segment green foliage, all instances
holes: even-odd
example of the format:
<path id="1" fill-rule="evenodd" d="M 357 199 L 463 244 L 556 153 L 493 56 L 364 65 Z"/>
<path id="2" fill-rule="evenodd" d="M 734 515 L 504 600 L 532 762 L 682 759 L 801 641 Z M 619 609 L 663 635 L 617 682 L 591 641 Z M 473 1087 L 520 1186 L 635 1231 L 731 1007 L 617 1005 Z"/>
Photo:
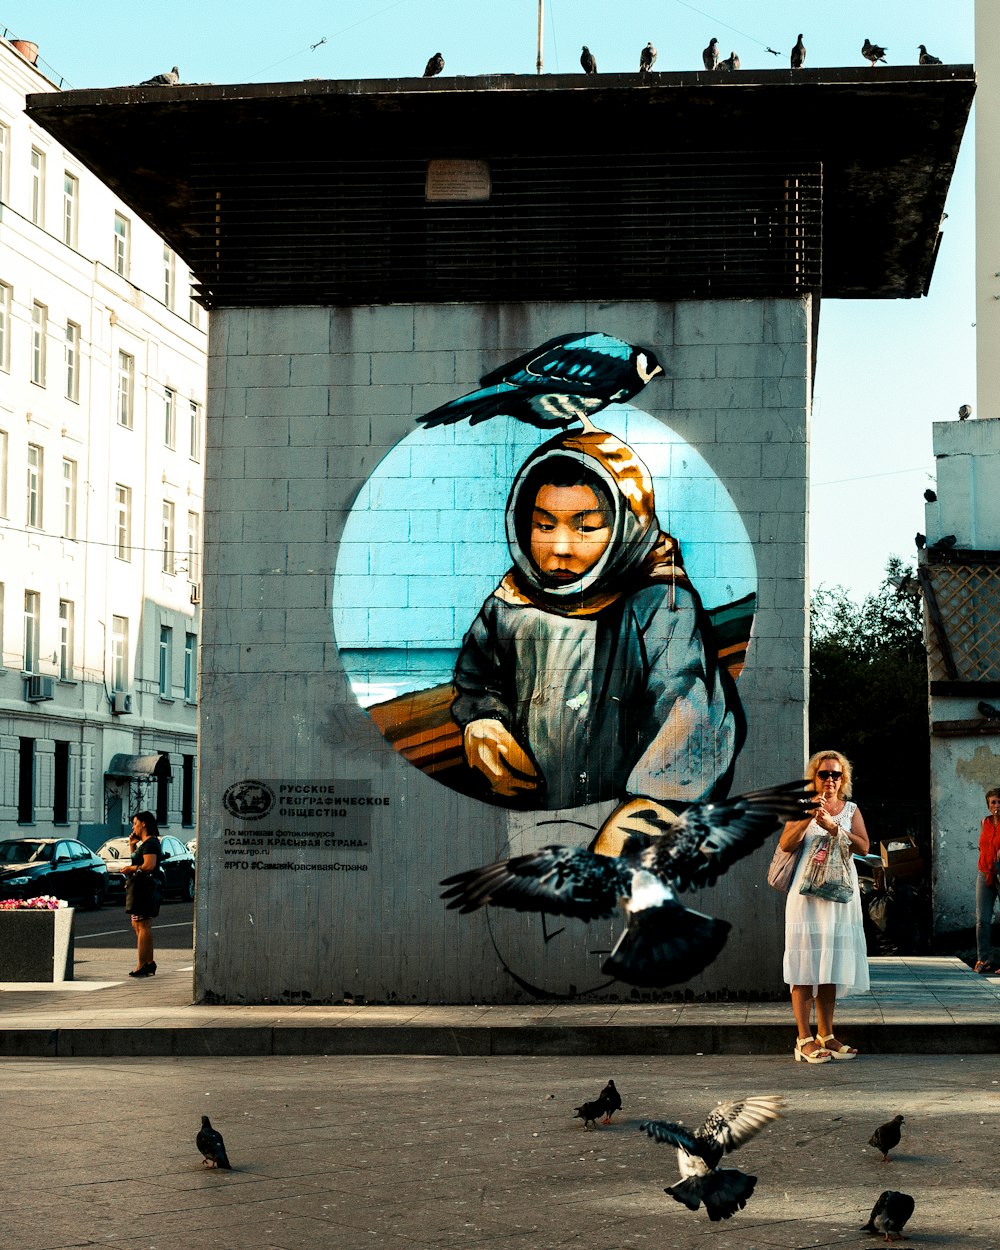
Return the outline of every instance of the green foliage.
<path id="1" fill-rule="evenodd" d="M 857 605 L 842 587 L 817 587 L 811 605 L 811 649 L 809 727 L 811 752 L 829 747 L 843 752 L 854 763 L 854 797 L 864 811 L 896 801 L 923 809 L 929 795 L 929 734 L 926 655 L 923 640 L 920 590 L 914 573 L 897 557 L 888 559 L 885 578 L 879 589 Z"/>

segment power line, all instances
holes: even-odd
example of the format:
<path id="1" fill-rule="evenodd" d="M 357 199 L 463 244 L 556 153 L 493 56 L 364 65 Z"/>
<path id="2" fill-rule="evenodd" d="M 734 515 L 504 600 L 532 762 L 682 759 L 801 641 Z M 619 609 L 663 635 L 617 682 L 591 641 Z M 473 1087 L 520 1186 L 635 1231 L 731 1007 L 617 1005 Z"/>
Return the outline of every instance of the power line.
<path id="1" fill-rule="evenodd" d="M 755 43 L 769 53 L 776 56 L 781 54 L 776 50 L 752 36 L 724 22 L 685 0 L 675 0 L 675 2 L 682 5 L 699 14 L 716 25 L 729 30 Z"/>
<path id="2" fill-rule="evenodd" d="M 848 483 L 858 481 L 869 480 L 877 478 L 915 473 L 924 473 L 931 477 L 929 470 L 923 466 L 912 468 L 858 476 L 822 482 L 812 482 L 811 486 L 823 486 Z"/>

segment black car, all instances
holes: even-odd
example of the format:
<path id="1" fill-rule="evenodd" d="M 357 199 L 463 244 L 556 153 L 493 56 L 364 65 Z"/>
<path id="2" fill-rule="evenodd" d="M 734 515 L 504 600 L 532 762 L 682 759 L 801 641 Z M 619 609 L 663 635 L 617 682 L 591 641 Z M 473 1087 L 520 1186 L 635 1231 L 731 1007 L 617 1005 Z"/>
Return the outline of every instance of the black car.
<path id="1" fill-rule="evenodd" d="M 164 899 L 169 897 L 184 901 L 191 901 L 194 897 L 195 873 L 195 858 L 179 839 L 170 835 L 160 835 L 162 852 L 161 867 L 164 879 Z M 98 849 L 97 853 L 106 867 L 108 874 L 108 898 L 119 902 L 125 895 L 125 877 L 121 870 L 132 861 L 128 837 L 117 837 L 105 841 Z"/>
<path id="2" fill-rule="evenodd" d="M 108 883 L 108 874 L 103 859 L 77 840 L 50 838 L 20 838 L 0 841 L 0 899 L 22 899 L 48 895 L 89 908 L 99 908 L 103 903 Z"/>

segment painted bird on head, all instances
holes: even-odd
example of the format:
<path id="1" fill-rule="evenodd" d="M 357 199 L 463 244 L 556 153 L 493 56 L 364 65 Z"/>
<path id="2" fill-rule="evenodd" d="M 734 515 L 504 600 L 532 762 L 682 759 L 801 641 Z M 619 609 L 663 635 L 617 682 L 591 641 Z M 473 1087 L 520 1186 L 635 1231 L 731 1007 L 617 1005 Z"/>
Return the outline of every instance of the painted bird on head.
<path id="1" fill-rule="evenodd" d="M 731 925 L 683 906 L 677 899 L 678 892 L 710 886 L 734 863 L 758 848 L 787 821 L 803 819 L 812 812 L 816 796 L 805 782 L 795 781 L 728 800 L 692 803 L 680 817 L 650 799 L 633 799 L 617 823 L 624 844 L 604 854 L 579 847 L 551 845 L 534 852 L 450 876 L 441 882 L 449 908 L 468 914 L 489 905 L 591 921 L 610 918 L 620 903 L 627 924 L 602 967 L 604 974 L 638 986 L 665 986 L 690 979 L 705 969 L 723 949 Z"/>
<path id="2" fill-rule="evenodd" d="M 603 333 L 576 332 L 559 336 L 481 377 L 481 388 L 416 418 L 418 423 L 429 428 L 468 420 L 471 426 L 498 415 L 507 415 L 541 428 L 592 428 L 590 418 L 611 403 L 628 401 L 664 370 L 652 352 Z"/>

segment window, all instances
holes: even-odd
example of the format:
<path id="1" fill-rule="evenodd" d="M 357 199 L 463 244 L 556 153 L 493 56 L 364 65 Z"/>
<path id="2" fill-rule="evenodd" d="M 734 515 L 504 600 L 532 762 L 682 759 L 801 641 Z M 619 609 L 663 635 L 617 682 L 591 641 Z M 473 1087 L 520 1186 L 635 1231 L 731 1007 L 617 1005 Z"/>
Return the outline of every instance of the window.
<path id="1" fill-rule="evenodd" d="M 0 669 L 5 665 L 5 654 L 3 648 L 4 622 L 4 612 L 5 590 L 4 584 L 0 582 Z"/>
<path id="2" fill-rule="evenodd" d="M 115 490 L 115 557 L 121 560 L 129 561 L 131 557 L 131 488 L 116 483 Z"/>
<path id="3" fill-rule="evenodd" d="M 38 148 L 32 146 L 30 158 L 29 217 L 32 223 L 40 227 L 44 227 L 45 169 L 45 154 Z"/>
<path id="4" fill-rule="evenodd" d="M 185 636 L 184 667 L 184 697 L 187 702 L 195 702 L 196 698 L 197 664 L 197 638 L 195 634 L 188 632 Z"/>
<path id="5" fill-rule="evenodd" d="M 130 270 L 130 257 L 131 227 L 129 219 L 117 211 L 114 216 L 114 267 L 116 274 L 128 278 Z"/>
<path id="6" fill-rule="evenodd" d="M 42 525 L 43 454 L 43 448 L 29 443 L 27 451 L 27 471 L 26 526 L 40 529 Z"/>
<path id="7" fill-rule="evenodd" d="M 187 536 L 188 570 L 189 581 L 197 583 L 201 580 L 200 547 L 200 532 L 201 522 L 200 513 L 189 511 L 187 515 Z"/>
<path id="8" fill-rule="evenodd" d="M 164 393 L 164 445 L 172 449 L 176 447 L 176 394 L 171 388 L 165 388 Z"/>
<path id="9" fill-rule="evenodd" d="M 134 356 L 119 349 L 118 356 L 118 424 L 129 429 L 133 428 L 134 396 Z"/>
<path id="10" fill-rule="evenodd" d="M 8 514 L 7 507 L 8 433 L 0 429 L 0 517 L 6 518 Z"/>
<path id="11" fill-rule="evenodd" d="M 60 639 L 59 664 L 59 676 L 61 680 L 69 681 L 73 679 L 74 643 L 74 605 L 72 601 L 61 599 L 59 605 Z"/>
<path id="12" fill-rule="evenodd" d="M 12 289 L 7 283 L 0 283 L 0 369 L 9 372 L 10 368 L 10 346 L 12 299 Z"/>
<path id="13" fill-rule="evenodd" d="M 23 672 L 28 673 L 37 673 L 39 664 L 40 626 L 40 593 L 33 591 L 26 591 L 24 598 L 24 655 Z"/>
<path id="14" fill-rule="evenodd" d="M 171 575 L 175 573 L 175 505 L 169 501 L 163 501 L 162 508 L 162 558 L 161 567 L 163 572 Z"/>
<path id="15" fill-rule="evenodd" d="M 47 307 L 36 301 L 32 307 L 31 354 L 31 381 L 40 386 L 45 386 L 46 368 Z"/>
<path id="16" fill-rule="evenodd" d="M 201 405 L 194 401 L 190 401 L 189 408 L 189 419 L 190 423 L 189 434 L 189 454 L 191 459 L 197 462 L 201 460 L 202 434 L 202 424 Z"/>
<path id="17" fill-rule="evenodd" d="M 164 284 L 164 304 L 171 310 L 174 306 L 176 281 L 176 261 L 175 254 L 169 246 L 164 243 L 163 252 Z"/>
<path id="18" fill-rule="evenodd" d="M 71 247 L 76 248 L 77 244 L 77 214 L 79 183 L 78 178 L 68 172 L 64 172 L 63 203 L 63 242 Z"/>
<path id="19" fill-rule="evenodd" d="M 63 458 L 63 537 L 72 540 L 76 540 L 77 482 L 77 463 L 71 459 Z"/>
<path id="20" fill-rule="evenodd" d="M 0 122 L 0 200 L 7 204 L 9 197 L 9 173 L 10 151 L 10 128 L 5 124 Z"/>
<path id="21" fill-rule="evenodd" d="M 54 740 L 54 773 L 53 824 L 69 824 L 70 743 L 68 741 Z"/>
<path id="22" fill-rule="evenodd" d="M 127 618 L 119 616 L 112 616 L 112 690 L 117 691 L 125 691 L 128 685 L 128 623 Z"/>
<path id="23" fill-rule="evenodd" d="M 200 315 L 201 311 L 200 306 L 196 301 L 194 297 L 194 289 L 192 284 L 189 295 L 188 310 L 188 320 L 191 325 L 196 328 L 200 328 Z"/>
<path id="24" fill-rule="evenodd" d="M 17 819 L 19 824 L 31 824 L 34 820 L 35 740 L 31 738 L 21 737 L 19 741 L 18 811 Z"/>
<path id="25" fill-rule="evenodd" d="M 66 363 L 66 397 L 74 402 L 79 402 L 80 339 L 81 331 L 80 326 L 70 321 L 66 325 L 65 359 Z"/>
<path id="26" fill-rule="evenodd" d="M 159 652 L 159 693 L 161 697 L 168 698 L 172 697 L 172 628 L 161 625 L 160 629 Z"/>
<path id="27" fill-rule="evenodd" d="M 194 771 L 195 757 L 191 755 L 182 755 L 182 787 L 181 822 L 183 826 L 192 827 L 195 823 L 194 783 Z"/>

